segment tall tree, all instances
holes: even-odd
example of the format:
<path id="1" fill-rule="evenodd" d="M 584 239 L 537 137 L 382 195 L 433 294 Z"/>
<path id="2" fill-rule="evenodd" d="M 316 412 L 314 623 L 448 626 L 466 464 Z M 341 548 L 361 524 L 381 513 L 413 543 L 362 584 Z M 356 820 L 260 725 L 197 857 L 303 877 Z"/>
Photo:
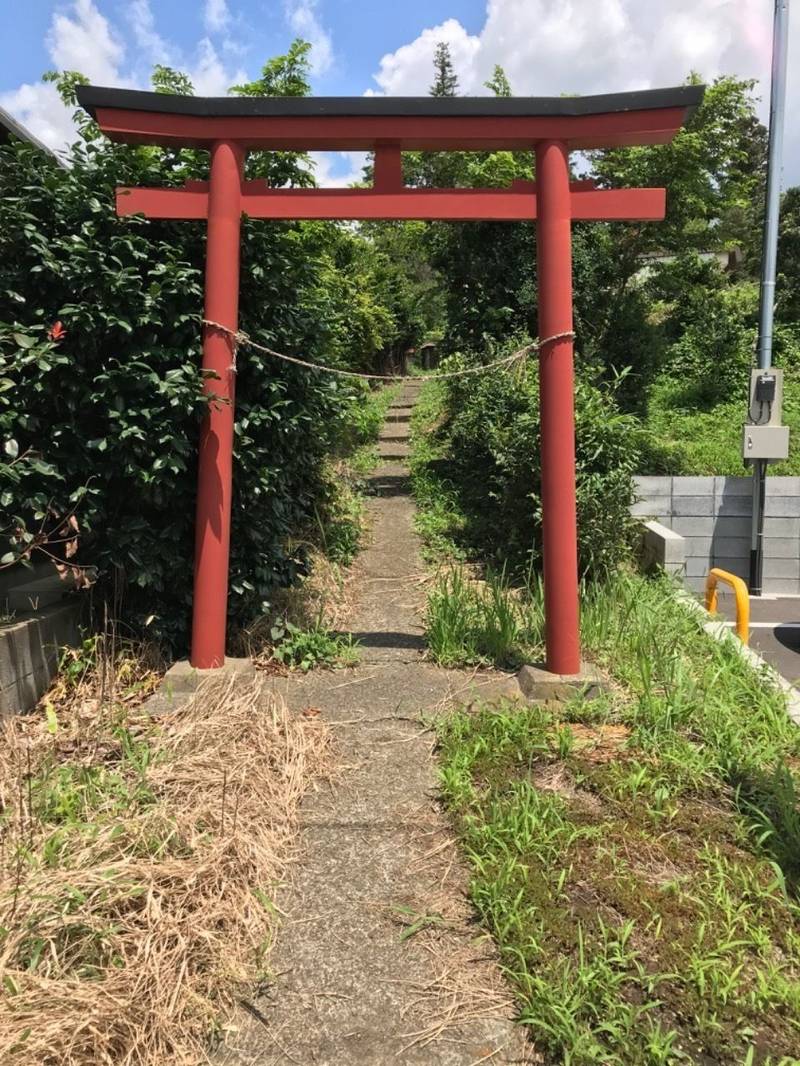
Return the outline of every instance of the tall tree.
<path id="1" fill-rule="evenodd" d="M 689 250 L 708 251 L 734 245 L 748 247 L 756 221 L 746 208 L 762 199 L 766 159 L 766 132 L 757 118 L 753 81 L 723 75 L 708 86 L 702 103 L 670 144 L 614 149 L 593 153 L 593 172 L 603 186 L 666 186 L 668 190 L 666 222 L 651 227 L 627 226 L 632 263 L 641 255 L 654 250 L 677 252 Z M 692 75 L 689 82 L 698 83 L 700 77 Z"/>
<path id="2" fill-rule="evenodd" d="M 502 66 L 495 65 L 492 75 L 488 80 L 484 82 L 484 86 L 492 92 L 495 97 L 508 98 L 513 95 L 509 81 Z"/>
<path id="3" fill-rule="evenodd" d="M 454 68 L 449 45 L 445 42 L 439 42 L 436 47 L 434 58 L 435 79 L 430 89 L 430 95 L 436 97 L 453 97 L 457 95 L 458 83 L 458 78 Z"/>
<path id="4" fill-rule="evenodd" d="M 190 78 L 185 74 L 165 65 L 157 64 L 154 68 L 151 78 L 151 83 L 154 90 L 159 93 L 171 95 L 194 95 L 194 87 Z"/>
<path id="5" fill-rule="evenodd" d="M 254 96 L 302 97 L 310 95 L 310 43 L 298 38 L 292 42 L 286 54 L 271 58 L 262 66 L 261 76 L 253 81 L 233 86 L 230 91 L 237 96 Z M 307 153 L 279 152 L 250 152 L 247 161 L 247 178 L 265 178 L 271 187 L 290 186 L 311 186 L 315 185 L 311 160 Z"/>
<path id="6" fill-rule="evenodd" d="M 286 54 L 271 58 L 263 65 L 261 76 L 253 81 L 232 87 L 231 92 L 241 96 L 265 96 L 298 97 L 308 96 L 310 89 L 309 77 L 311 44 L 299 38 L 293 41 Z"/>

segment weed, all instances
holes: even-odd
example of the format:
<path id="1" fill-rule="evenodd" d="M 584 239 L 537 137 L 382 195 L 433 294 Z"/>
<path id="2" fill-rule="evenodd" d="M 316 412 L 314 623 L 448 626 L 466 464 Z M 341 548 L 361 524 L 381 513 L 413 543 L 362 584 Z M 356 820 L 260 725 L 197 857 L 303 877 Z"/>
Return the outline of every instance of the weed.
<path id="1" fill-rule="evenodd" d="M 314 667 L 353 666 L 358 660 L 358 646 L 351 634 L 334 634 L 323 625 L 320 617 L 310 628 L 302 628 L 288 621 L 277 622 L 271 629 L 271 637 L 273 642 L 272 657 L 281 664 L 306 672 Z"/>
<path id="2" fill-rule="evenodd" d="M 378 439 L 379 433 L 385 421 L 387 412 L 393 400 L 398 394 L 402 386 L 400 384 L 371 388 L 365 384 L 359 388 L 355 388 L 345 423 L 341 448 L 345 453 L 350 454 L 357 451 L 359 447 L 372 444 Z"/>
<path id="3" fill-rule="evenodd" d="M 439 440 L 436 428 L 444 413 L 445 392 L 444 383 L 428 380 L 422 390 L 412 415 L 411 428 L 411 476 L 416 507 L 415 516 L 415 527 L 422 539 L 423 553 L 428 560 L 438 563 L 448 559 L 457 560 L 464 558 L 465 553 L 462 541 L 467 525 L 467 517 L 460 505 L 458 492 L 454 484 L 446 478 L 440 468 L 445 449 L 445 443 Z"/>
<path id="4" fill-rule="evenodd" d="M 68 690 L 74 690 L 91 675 L 96 668 L 98 660 L 98 654 L 102 646 L 103 639 L 101 635 L 97 634 L 84 639 L 77 648 L 67 647 L 63 648 L 59 660 L 58 675 Z"/>
<path id="5" fill-rule="evenodd" d="M 573 1066 L 601 1063 L 714 1063 L 793 1064 L 800 1041 L 800 929 L 797 777 L 800 734 L 787 717 L 783 699 L 732 650 L 706 636 L 694 615 L 675 600 L 670 583 L 622 575 L 606 585 L 584 590 L 583 628 L 586 647 L 618 681 L 598 709 L 485 706 L 438 721 L 442 790 L 473 871 L 471 894 L 479 915 L 495 936 L 506 972 L 519 996 L 521 1016 L 541 1052 Z M 611 759 L 596 759 L 579 738 L 593 719 L 627 737 Z"/>
<path id="6" fill-rule="evenodd" d="M 412 938 L 425 929 L 443 926 L 446 922 L 440 914 L 432 914 L 418 913 L 412 908 L 405 905 L 394 905 L 393 910 L 403 926 L 399 939 L 404 941 Z"/>
<path id="7" fill-rule="evenodd" d="M 516 591 L 510 587 L 504 572 L 488 571 L 484 581 L 471 580 L 462 566 L 440 571 L 429 592 L 426 614 L 426 637 L 433 656 L 440 665 L 490 664 L 513 667 L 529 656 L 536 656 L 541 648 L 543 629 L 543 618 L 540 600 L 526 589 Z"/>
<path id="8" fill-rule="evenodd" d="M 400 386 L 390 386 L 372 390 L 365 386 L 355 390 L 344 424 L 335 459 L 328 467 L 327 476 L 328 492 L 314 511 L 316 527 L 310 534 L 310 540 L 319 544 L 328 560 L 335 565 L 344 567 L 350 564 L 359 550 L 363 529 L 364 479 L 379 461 L 376 443 L 390 405 Z"/>
<path id="9" fill-rule="evenodd" d="M 320 534 L 322 551 L 329 561 L 338 566 L 346 567 L 353 561 L 360 547 L 363 521 L 363 498 L 357 490 L 344 479 L 340 485 L 340 489 L 332 504 L 328 507 L 325 521 L 316 508 L 315 512 Z"/>

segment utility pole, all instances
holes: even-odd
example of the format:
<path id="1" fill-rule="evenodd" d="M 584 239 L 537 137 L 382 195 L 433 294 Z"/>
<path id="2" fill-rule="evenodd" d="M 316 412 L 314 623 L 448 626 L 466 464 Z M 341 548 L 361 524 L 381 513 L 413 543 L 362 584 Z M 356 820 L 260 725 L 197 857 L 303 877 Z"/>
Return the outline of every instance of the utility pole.
<path id="1" fill-rule="evenodd" d="M 775 0 L 772 60 L 766 205 L 763 236 L 758 345 L 758 369 L 765 372 L 772 367 L 772 347 L 781 180 L 781 172 L 788 43 L 789 0 Z M 767 459 L 754 459 L 752 468 L 753 496 L 751 548 L 750 557 L 750 593 L 759 596 L 762 592 L 764 512 Z"/>

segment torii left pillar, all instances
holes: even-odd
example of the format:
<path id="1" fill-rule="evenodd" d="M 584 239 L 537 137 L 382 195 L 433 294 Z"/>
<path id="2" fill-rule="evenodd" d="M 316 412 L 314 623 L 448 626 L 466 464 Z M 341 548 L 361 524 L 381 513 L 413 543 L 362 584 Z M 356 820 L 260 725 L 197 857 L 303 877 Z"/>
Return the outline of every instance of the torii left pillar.
<path id="1" fill-rule="evenodd" d="M 561 141 L 543 141 L 536 145 L 538 334 L 542 344 L 539 351 L 540 375 L 541 472 L 543 524 L 543 559 L 547 669 L 557 675 L 577 675 L 581 669 L 579 626 L 578 565 L 575 451 L 572 264 L 571 243 L 572 216 L 568 150 Z"/>
<path id="2" fill-rule="evenodd" d="M 203 670 L 224 665 L 225 652 L 232 497 L 236 345 L 231 335 L 206 324 L 203 335 L 203 388 L 210 401 L 200 434 L 196 515 L 193 622 L 190 664 Z M 231 141 L 219 141 L 211 145 L 205 289 L 205 318 L 235 332 L 238 328 L 242 176 L 244 160 L 243 148 Z"/>

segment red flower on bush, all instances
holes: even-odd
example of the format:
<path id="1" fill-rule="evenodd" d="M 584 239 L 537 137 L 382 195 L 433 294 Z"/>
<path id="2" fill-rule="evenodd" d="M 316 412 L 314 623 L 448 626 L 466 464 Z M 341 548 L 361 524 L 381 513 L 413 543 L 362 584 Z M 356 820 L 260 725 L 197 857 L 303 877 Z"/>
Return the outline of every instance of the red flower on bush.
<path id="1" fill-rule="evenodd" d="M 58 343 L 66 336 L 66 332 L 61 321 L 59 320 L 54 323 L 48 332 L 48 338 L 52 341 Z"/>

